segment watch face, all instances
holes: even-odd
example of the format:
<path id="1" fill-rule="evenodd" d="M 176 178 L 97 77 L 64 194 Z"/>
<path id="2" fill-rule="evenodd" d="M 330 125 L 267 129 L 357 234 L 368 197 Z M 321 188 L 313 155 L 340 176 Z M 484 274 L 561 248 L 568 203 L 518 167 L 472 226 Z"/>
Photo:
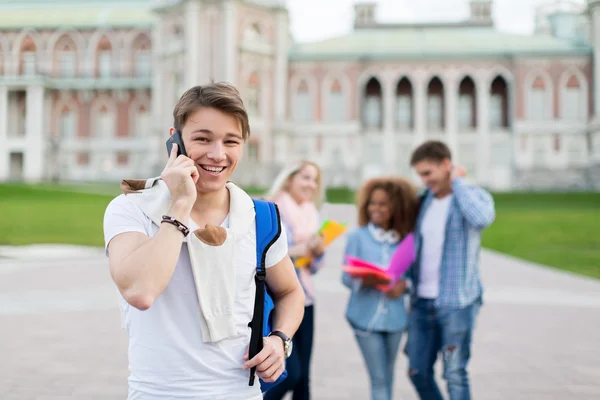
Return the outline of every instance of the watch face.
<path id="1" fill-rule="evenodd" d="M 289 341 L 286 341 L 285 349 L 286 357 L 287 359 L 291 355 L 293 347 L 293 343 L 292 340 L 287 340 Z"/>

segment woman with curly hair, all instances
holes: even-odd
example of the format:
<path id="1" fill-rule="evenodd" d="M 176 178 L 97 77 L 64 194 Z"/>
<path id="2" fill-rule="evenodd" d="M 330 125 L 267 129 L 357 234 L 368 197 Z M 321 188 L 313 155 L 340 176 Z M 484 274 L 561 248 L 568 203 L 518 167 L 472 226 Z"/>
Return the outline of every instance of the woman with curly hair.
<path id="1" fill-rule="evenodd" d="M 395 362 L 403 332 L 407 323 L 407 313 L 404 296 L 406 288 L 406 280 L 401 279 L 389 290 L 383 291 L 375 287 L 383 282 L 371 277 L 363 279 L 354 278 L 343 272 L 342 283 L 351 290 L 346 312 L 346 317 L 354 332 L 369 374 L 371 386 L 371 399 L 376 400 L 392 400 Z M 412 232 L 415 224 L 418 206 L 417 190 L 405 179 L 394 177 L 369 179 L 362 187 L 357 197 L 358 219 L 358 228 L 349 233 L 344 254 L 344 263 L 348 255 L 387 268 L 392 255 L 402 239 Z"/>

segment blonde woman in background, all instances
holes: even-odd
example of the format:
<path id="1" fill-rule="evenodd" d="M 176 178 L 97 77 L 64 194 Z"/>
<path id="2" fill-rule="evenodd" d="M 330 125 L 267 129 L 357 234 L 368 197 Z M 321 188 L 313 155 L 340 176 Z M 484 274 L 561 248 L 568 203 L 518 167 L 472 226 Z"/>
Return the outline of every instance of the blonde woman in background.
<path id="1" fill-rule="evenodd" d="M 301 283 L 306 295 L 305 311 L 303 320 L 293 339 L 293 350 L 286 364 L 288 375 L 287 379 L 267 392 L 264 397 L 265 400 L 278 400 L 283 398 L 288 391 L 293 391 L 293 400 L 308 400 L 310 396 L 310 385 L 309 380 L 314 328 L 314 309 L 315 293 L 312 276 L 319 270 L 324 252 L 323 239 L 318 233 L 320 225 L 319 207 L 323 204 L 324 193 L 321 168 L 315 163 L 307 160 L 301 160 L 290 165 L 281 171 L 266 196 L 267 199 L 276 203 L 280 211 L 281 218 L 287 231 L 289 247 L 289 254 L 293 261 L 303 256 L 310 255 L 313 261 L 307 267 L 296 269 Z"/>

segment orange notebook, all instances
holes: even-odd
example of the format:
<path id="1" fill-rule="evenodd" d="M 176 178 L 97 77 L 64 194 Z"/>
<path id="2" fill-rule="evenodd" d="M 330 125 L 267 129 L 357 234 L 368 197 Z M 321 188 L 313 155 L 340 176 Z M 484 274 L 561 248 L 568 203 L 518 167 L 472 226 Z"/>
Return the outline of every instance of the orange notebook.
<path id="1" fill-rule="evenodd" d="M 326 220 L 323 224 L 319 230 L 319 232 L 323 237 L 324 246 L 325 248 L 345 232 L 347 229 L 346 225 L 332 220 Z M 313 257 L 308 256 L 304 257 L 297 258 L 296 265 L 297 268 L 306 268 L 310 263 Z"/>

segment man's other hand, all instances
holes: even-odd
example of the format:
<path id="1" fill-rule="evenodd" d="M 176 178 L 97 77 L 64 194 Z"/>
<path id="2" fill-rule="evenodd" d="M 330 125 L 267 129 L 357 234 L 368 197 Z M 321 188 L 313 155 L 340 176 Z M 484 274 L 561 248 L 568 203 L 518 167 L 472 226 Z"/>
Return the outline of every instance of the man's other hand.
<path id="1" fill-rule="evenodd" d="M 281 338 L 277 336 L 263 337 L 263 349 L 254 357 L 248 361 L 248 349 L 244 357 L 244 368 L 248 370 L 255 366 L 257 374 L 264 382 L 275 382 L 281 375 L 285 368 L 284 344 Z"/>

